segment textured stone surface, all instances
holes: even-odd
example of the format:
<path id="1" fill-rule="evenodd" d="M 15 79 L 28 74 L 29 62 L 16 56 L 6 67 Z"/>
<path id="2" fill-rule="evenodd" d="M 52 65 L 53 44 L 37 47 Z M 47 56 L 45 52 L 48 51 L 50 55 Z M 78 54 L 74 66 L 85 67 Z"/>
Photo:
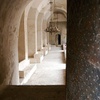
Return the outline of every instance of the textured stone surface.
<path id="1" fill-rule="evenodd" d="M 77 2 L 77 0 L 68 0 L 68 42 L 68 61 L 67 66 L 68 64 L 67 71 L 67 86 L 68 100 L 100 100 L 100 39 L 100 17 L 100 4 L 98 1 L 100 0 L 81 0 Z"/>
<path id="2" fill-rule="evenodd" d="M 22 13 L 25 8 L 28 2 L 32 0 L 20 0 L 22 1 L 14 0 L 15 1 L 11 0 L 1 0 L 0 3 L 0 84 L 6 84 L 4 85 L 11 84 L 18 84 L 18 74 L 19 76 L 18 69 L 18 47 L 17 49 L 18 45 L 18 32 L 19 28 L 20 20 Z"/>

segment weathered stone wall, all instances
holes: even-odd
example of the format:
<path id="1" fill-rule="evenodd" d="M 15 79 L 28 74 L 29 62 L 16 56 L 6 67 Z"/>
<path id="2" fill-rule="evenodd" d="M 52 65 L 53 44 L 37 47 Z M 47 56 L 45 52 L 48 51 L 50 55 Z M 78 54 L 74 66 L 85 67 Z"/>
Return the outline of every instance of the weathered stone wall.
<path id="1" fill-rule="evenodd" d="M 18 64 L 18 36 L 20 21 L 22 13 L 26 6 L 31 0 L 19 0 L 21 1 L 15 0 L 0 0 L 0 86 L 1 84 L 5 85 L 14 84 L 18 84 L 19 82 L 18 77 L 19 79 Z"/>
<path id="2" fill-rule="evenodd" d="M 68 40 L 68 50 L 67 73 L 67 86 L 68 100 L 100 100 L 100 17 L 100 5 L 99 0 L 68 0 Z"/>

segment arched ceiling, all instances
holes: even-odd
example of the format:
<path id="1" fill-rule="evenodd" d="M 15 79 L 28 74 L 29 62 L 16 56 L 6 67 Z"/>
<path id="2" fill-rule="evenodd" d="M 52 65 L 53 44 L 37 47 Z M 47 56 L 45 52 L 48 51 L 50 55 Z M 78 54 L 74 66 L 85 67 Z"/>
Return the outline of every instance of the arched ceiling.
<path id="1" fill-rule="evenodd" d="M 58 16 L 60 15 L 61 16 L 62 15 L 63 16 L 62 18 L 63 18 L 63 20 L 66 20 L 66 17 L 67 17 L 67 10 L 65 9 L 67 6 L 66 4 L 67 4 L 66 0 L 63 0 L 63 2 L 61 0 L 55 0 L 55 4 L 56 4 L 55 8 L 53 12 L 55 13 L 55 15 L 58 13 L 59 14 Z M 50 11 L 47 12 L 46 16 L 48 16 L 49 20 L 51 16 Z M 53 5 L 54 6 L 54 5 Z M 47 6 L 48 7 L 48 6 Z M 49 10 L 49 9 L 48 9 Z M 61 14 L 61 15 L 60 15 Z M 46 17 L 47 18 L 47 17 Z M 64 17 L 64 18 L 63 17 Z"/>
<path id="2" fill-rule="evenodd" d="M 53 3 L 54 4 L 54 0 L 33 0 L 32 7 L 38 10 L 38 12 L 44 13 L 45 17 L 44 15 L 45 18 L 43 19 L 47 19 L 48 17 L 48 21 L 50 19 L 51 15 L 49 8 L 50 10 L 50 3 L 48 2 L 52 1 Z M 54 12 L 57 13 L 58 13 L 64 16 L 64 19 L 67 15 L 67 9 L 66 11 L 67 5 L 67 1 L 65 0 L 55 0 L 55 6 Z M 53 8 L 54 6 L 53 4 Z"/>
<path id="3" fill-rule="evenodd" d="M 49 1 L 50 0 L 34 0 L 32 7 L 35 8 L 40 12 L 42 9 L 43 8 L 47 5 L 48 5 Z"/>
<path id="4" fill-rule="evenodd" d="M 39 13 L 44 7 L 49 5 L 50 0 L 33 0 L 33 5 L 32 3 L 33 8 L 34 8 L 38 9 Z M 67 1 L 65 0 L 55 0 L 55 6 L 56 8 L 60 8 L 59 9 L 56 9 L 61 11 L 59 12 L 62 12 L 64 10 L 60 10 L 61 7 L 61 9 L 66 9 L 67 7 Z M 54 0 L 52 0 L 53 4 L 54 4 Z M 54 5 L 53 5 L 53 6 L 54 6 Z"/>
<path id="5" fill-rule="evenodd" d="M 57 7 L 66 9 L 67 7 L 67 0 L 55 0 L 55 5 Z M 54 1 L 54 0 L 53 0 L 53 1 Z"/>

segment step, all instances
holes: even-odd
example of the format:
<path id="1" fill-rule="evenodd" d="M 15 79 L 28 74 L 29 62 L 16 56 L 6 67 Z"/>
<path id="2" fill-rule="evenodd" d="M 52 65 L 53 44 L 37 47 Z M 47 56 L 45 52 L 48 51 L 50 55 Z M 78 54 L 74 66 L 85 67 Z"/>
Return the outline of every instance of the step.
<path id="1" fill-rule="evenodd" d="M 27 82 L 35 71 L 36 71 L 37 67 L 37 65 L 35 64 L 31 64 L 27 66 L 24 70 L 20 70 L 19 72 L 21 77 L 20 78 L 20 85 L 21 85 Z"/>
<path id="2" fill-rule="evenodd" d="M 19 63 L 19 70 L 21 70 L 26 69 L 24 68 L 30 64 L 30 60 L 29 59 L 25 60 L 25 59 Z"/>

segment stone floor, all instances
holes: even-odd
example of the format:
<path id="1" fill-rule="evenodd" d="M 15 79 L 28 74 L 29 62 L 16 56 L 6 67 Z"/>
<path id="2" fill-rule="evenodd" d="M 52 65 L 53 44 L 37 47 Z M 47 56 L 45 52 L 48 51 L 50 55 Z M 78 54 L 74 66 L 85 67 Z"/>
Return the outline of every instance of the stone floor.
<path id="1" fill-rule="evenodd" d="M 65 75 L 66 69 L 66 64 L 64 60 L 64 52 L 61 47 L 52 46 L 51 49 L 47 55 L 46 55 L 41 63 L 37 63 L 37 70 L 36 70 L 28 81 L 27 83 L 23 84 L 24 85 L 65 85 L 65 77 L 66 73 Z"/>

